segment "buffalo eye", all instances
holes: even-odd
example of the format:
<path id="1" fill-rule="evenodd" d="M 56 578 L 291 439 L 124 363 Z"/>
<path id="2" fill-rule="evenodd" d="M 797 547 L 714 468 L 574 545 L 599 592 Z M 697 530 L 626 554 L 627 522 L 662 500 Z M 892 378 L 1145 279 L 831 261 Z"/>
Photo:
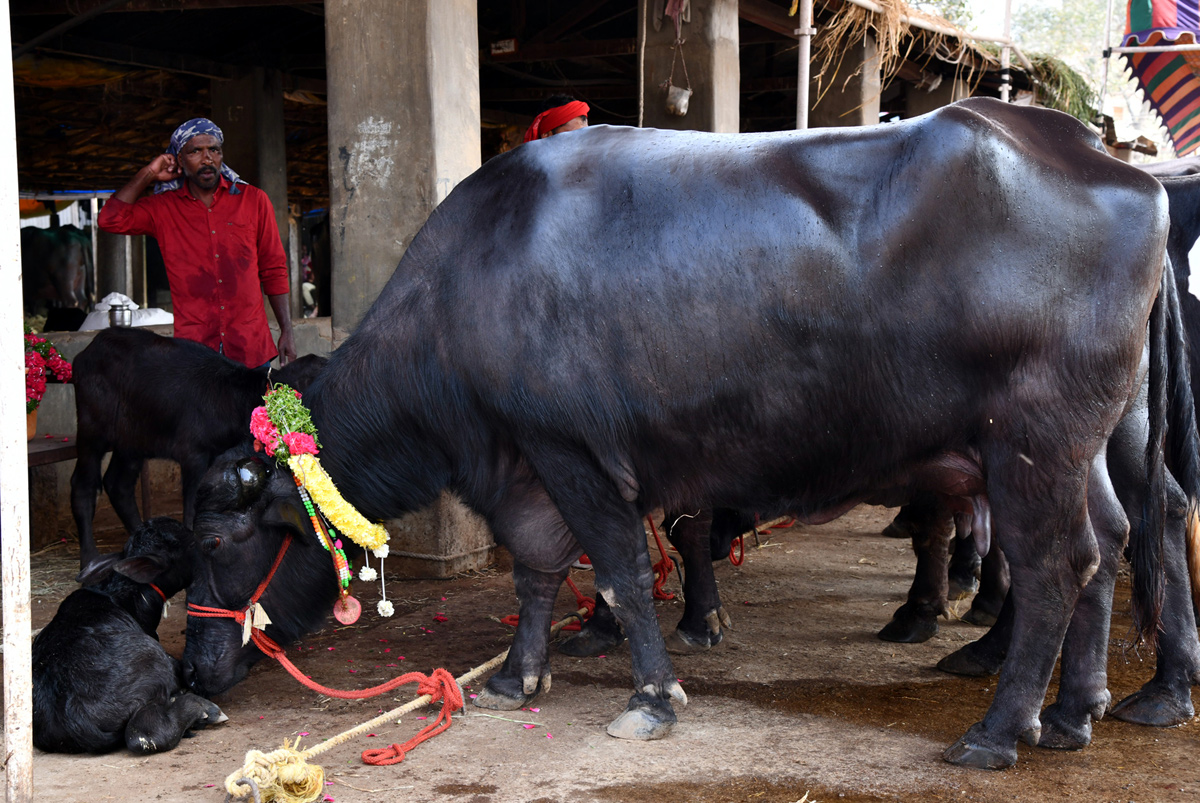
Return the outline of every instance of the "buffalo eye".
<path id="1" fill-rule="evenodd" d="M 221 546 L 221 538 L 217 536 L 208 536 L 200 539 L 200 545 L 202 550 L 207 553 L 212 553 Z"/>

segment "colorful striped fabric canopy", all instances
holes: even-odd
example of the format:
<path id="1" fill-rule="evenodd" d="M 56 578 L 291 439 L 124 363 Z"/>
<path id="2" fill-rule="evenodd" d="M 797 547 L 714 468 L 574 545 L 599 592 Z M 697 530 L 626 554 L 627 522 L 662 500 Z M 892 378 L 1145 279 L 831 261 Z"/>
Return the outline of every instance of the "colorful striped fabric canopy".
<path id="1" fill-rule="evenodd" d="M 1140 87 L 1168 130 L 1177 156 L 1188 155 L 1200 147 L 1200 51 L 1175 52 L 1130 53 L 1124 54 Z M 1200 0 L 1127 0 L 1127 19 L 1123 47 L 1181 44 L 1196 44 L 1200 25 Z"/>

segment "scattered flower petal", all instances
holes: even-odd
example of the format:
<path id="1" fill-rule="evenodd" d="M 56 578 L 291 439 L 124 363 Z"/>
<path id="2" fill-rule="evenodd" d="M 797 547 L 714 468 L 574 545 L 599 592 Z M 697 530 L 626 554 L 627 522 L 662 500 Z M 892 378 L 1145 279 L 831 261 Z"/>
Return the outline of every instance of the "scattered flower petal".
<path id="1" fill-rule="evenodd" d="M 524 724 L 523 727 L 525 729 L 532 729 L 537 726 L 530 724 Z"/>
<path id="2" fill-rule="evenodd" d="M 297 735 L 302 736 L 307 736 L 311 734 L 308 732 L 301 732 Z"/>

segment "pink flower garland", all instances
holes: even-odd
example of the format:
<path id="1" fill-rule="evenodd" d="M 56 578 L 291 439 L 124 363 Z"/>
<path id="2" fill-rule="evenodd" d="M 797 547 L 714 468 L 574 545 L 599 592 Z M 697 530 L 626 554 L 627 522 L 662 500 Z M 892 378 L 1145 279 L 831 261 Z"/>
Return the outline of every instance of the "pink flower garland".
<path id="1" fill-rule="evenodd" d="M 250 428 L 256 439 L 256 445 L 261 445 L 268 454 L 274 454 L 278 447 L 279 437 L 277 429 L 270 419 L 265 406 L 256 407 L 252 414 Z"/>

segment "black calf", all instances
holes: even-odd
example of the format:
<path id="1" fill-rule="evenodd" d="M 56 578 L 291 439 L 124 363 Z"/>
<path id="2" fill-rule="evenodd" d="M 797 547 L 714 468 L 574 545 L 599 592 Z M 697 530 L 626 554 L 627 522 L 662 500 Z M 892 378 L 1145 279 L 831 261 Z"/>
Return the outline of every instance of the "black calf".
<path id="1" fill-rule="evenodd" d="M 196 485 L 216 456 L 249 438 L 250 412 L 260 403 L 266 388 L 268 369 L 249 369 L 195 342 L 162 337 L 137 328 L 112 328 L 99 332 L 91 344 L 79 354 L 73 364 L 78 426 L 78 458 L 71 482 L 72 509 L 79 535 L 81 569 L 98 556 L 91 526 L 101 482 L 101 460 L 110 450 L 113 454 L 102 484 L 125 528 L 132 533 L 141 522 L 133 491 L 144 460 L 154 458 L 172 459 L 181 465 L 185 525 L 192 526 Z M 311 354 L 270 373 L 270 378 L 303 391 L 327 361 Z"/>
<path id="2" fill-rule="evenodd" d="M 189 730 L 224 721 L 226 717 L 214 703 L 181 690 L 177 662 L 159 644 L 156 633 L 166 599 L 185 588 L 191 578 L 194 546 L 191 532 L 170 518 L 155 518 L 137 529 L 120 554 L 106 555 L 91 563 L 78 578 L 85 586 L 65 598 L 54 618 L 33 641 L 33 742 L 41 751 L 103 753 L 124 746 L 135 753 L 148 754 L 172 749 Z"/>

